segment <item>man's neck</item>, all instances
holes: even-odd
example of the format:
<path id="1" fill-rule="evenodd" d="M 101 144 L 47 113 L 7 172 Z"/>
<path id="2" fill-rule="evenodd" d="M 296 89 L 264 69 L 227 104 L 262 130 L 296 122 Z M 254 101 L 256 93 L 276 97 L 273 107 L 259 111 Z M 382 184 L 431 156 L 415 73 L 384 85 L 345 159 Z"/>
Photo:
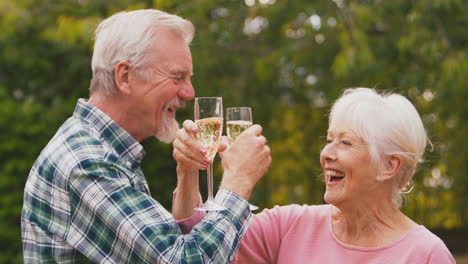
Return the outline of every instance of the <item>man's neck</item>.
<path id="1" fill-rule="evenodd" d="M 99 109 L 107 115 L 124 129 L 130 134 L 139 142 L 144 139 L 139 136 L 137 132 L 133 127 L 128 121 L 127 115 L 129 106 L 125 103 L 126 101 L 119 95 L 104 96 L 99 94 L 92 94 L 89 99 L 88 102 Z"/>

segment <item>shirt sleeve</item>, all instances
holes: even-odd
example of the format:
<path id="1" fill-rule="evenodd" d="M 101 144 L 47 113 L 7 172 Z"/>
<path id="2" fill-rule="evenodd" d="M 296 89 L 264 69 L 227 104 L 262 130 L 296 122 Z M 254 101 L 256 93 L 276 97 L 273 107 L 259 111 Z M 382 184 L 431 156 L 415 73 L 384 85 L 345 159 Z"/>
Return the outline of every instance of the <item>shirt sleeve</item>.
<path id="1" fill-rule="evenodd" d="M 206 212 L 197 210 L 195 210 L 195 213 L 191 216 L 187 218 L 179 220 L 175 220 L 184 234 L 186 234 L 190 232 L 193 227 L 194 226 L 201 221 L 206 216 Z M 176 190 L 173 193 L 173 201 L 174 201 L 177 194 Z M 199 201 L 199 206 L 202 206 L 202 202 L 200 194 Z"/>
<path id="2" fill-rule="evenodd" d="M 249 227 L 246 234 L 242 240 L 238 251 L 232 263 L 253 263 L 258 264 L 277 263 L 278 254 L 280 249 L 282 239 L 286 234 L 291 226 L 297 218 L 299 206 L 295 205 L 291 205 L 289 206 L 276 206 L 271 209 L 266 209 L 260 213 L 253 216 L 251 225 Z"/>
<path id="3" fill-rule="evenodd" d="M 203 220 L 192 229 L 190 233 L 184 235 L 171 214 L 147 194 L 134 188 L 124 173 L 116 169 L 102 170 L 109 166 L 94 166 L 99 169 L 99 173 L 76 173 L 69 178 L 70 216 L 70 230 L 67 236 L 67 241 L 84 255 L 94 262 L 125 263 L 226 263 L 230 262 L 247 228 L 251 215 L 247 202 L 235 194 L 226 190 L 219 190 L 215 201 L 228 209 L 217 212 L 209 212 Z"/>
<path id="4" fill-rule="evenodd" d="M 179 226 L 179 227 L 184 234 L 190 233 L 191 229 L 197 224 L 202 221 L 205 216 L 206 216 L 206 212 L 197 210 L 193 215 L 187 218 L 179 220 L 176 220 L 176 221 Z"/>

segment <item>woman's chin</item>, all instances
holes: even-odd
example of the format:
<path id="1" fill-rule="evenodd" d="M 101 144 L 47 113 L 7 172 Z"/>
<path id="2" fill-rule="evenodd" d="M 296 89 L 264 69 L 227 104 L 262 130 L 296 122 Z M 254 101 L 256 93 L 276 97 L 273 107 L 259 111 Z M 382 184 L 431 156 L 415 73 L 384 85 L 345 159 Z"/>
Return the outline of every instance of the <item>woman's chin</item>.
<path id="1" fill-rule="evenodd" d="M 336 193 L 331 192 L 327 190 L 324 195 L 324 201 L 328 204 L 336 205 L 339 201 L 339 199 Z"/>

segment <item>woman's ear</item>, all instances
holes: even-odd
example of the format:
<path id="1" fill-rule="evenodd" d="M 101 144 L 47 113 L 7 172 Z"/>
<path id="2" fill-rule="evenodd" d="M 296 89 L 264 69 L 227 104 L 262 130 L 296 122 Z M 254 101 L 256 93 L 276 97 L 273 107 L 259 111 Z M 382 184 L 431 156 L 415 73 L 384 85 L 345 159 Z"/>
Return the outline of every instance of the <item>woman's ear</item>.
<path id="1" fill-rule="evenodd" d="M 129 63 L 125 61 L 121 61 L 115 66 L 114 71 L 114 78 L 117 90 L 121 93 L 125 95 L 127 95 L 131 94 L 131 91 L 129 83 L 129 79 L 130 67 Z"/>
<path id="2" fill-rule="evenodd" d="M 396 175 L 397 175 L 403 163 L 403 159 L 402 155 L 394 154 L 387 157 L 384 163 L 383 170 L 382 174 L 378 177 L 378 180 L 385 181 L 391 179 Z"/>

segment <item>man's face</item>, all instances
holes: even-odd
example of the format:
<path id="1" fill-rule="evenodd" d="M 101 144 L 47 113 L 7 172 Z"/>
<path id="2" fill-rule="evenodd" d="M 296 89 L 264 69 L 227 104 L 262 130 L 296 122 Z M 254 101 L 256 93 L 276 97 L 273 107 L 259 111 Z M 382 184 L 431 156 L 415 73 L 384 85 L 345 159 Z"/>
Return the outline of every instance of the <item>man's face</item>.
<path id="1" fill-rule="evenodd" d="M 130 71 L 129 76 L 130 89 L 132 89 L 132 96 L 128 99 L 135 101 L 131 104 L 135 107 L 129 111 L 130 119 L 139 120 L 138 129 L 141 133 L 140 138 L 146 138 L 151 136 L 155 136 L 160 140 L 164 142 L 168 142 L 172 141 L 179 126 L 175 118 L 176 108 L 183 107 L 186 101 L 193 99 L 194 95 L 194 90 L 190 80 L 192 73 L 192 60 L 190 51 L 183 39 L 174 33 L 166 29 L 159 29 L 158 33 L 157 42 L 151 47 L 147 53 L 146 61 L 148 62 L 144 72 Z"/>

